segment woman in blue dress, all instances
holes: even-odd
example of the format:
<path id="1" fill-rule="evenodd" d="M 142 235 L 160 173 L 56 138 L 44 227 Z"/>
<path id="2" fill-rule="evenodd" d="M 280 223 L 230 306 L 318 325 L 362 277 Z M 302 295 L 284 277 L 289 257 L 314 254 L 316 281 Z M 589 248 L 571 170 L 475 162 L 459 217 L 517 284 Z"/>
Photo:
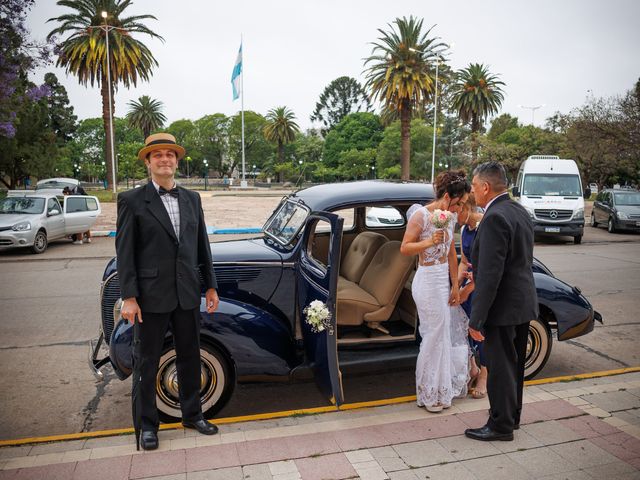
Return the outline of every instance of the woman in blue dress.
<path id="1" fill-rule="evenodd" d="M 476 206 L 473 195 L 470 196 L 458 215 L 458 222 L 461 226 L 461 258 L 458 279 L 460 286 L 460 294 L 461 306 L 470 318 L 473 292 L 475 286 L 472 274 L 472 267 L 470 262 L 472 246 L 476 236 L 478 224 L 483 216 Z M 473 398 L 479 399 L 486 397 L 488 372 L 483 350 L 483 342 L 478 342 L 470 338 L 472 349 L 478 352 L 479 366 L 477 365 L 473 356 L 470 361 L 470 373 L 469 392 Z"/>

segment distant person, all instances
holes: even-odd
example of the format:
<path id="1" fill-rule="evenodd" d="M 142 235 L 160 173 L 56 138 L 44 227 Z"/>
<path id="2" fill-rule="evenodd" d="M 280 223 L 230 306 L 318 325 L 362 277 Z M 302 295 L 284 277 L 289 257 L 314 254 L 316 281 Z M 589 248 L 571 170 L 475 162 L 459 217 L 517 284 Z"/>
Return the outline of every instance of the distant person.
<path id="1" fill-rule="evenodd" d="M 156 405 L 156 379 L 160 357 L 168 328 L 171 329 L 176 352 L 176 367 L 183 426 L 194 429 L 203 434 L 210 435 L 217 433 L 217 427 L 204 419 L 200 399 L 201 371 L 200 348 L 200 335 L 201 273 L 207 313 L 214 313 L 219 303 L 216 279 L 212 264 L 211 253 L 200 196 L 196 193 L 176 185 L 175 174 L 179 160 L 184 157 L 185 151 L 170 134 L 160 133 L 146 137 L 145 146 L 138 152 L 138 159 L 145 161 L 152 180 L 142 188 L 132 189 L 118 195 L 116 246 L 121 296 L 123 300 L 122 317 L 134 325 L 134 338 L 140 339 L 134 348 L 134 370 L 132 390 L 140 395 L 132 395 L 135 411 L 133 420 L 136 433 L 141 430 L 140 442 L 144 451 L 158 448 L 159 415 Z"/>
<path id="2" fill-rule="evenodd" d="M 487 441 L 510 441 L 514 439 L 513 431 L 519 427 L 521 417 L 524 374 L 529 326 L 529 322 L 538 316 L 537 294 L 532 270 L 534 235 L 533 224 L 527 211 L 518 203 L 510 199 L 507 189 L 508 184 L 504 167 L 496 162 L 486 162 L 475 168 L 472 184 L 472 189 L 477 205 L 486 210 L 474 242 L 471 257 L 475 287 L 468 333 L 475 340 L 483 340 L 488 369 L 487 389 L 490 403 L 489 417 L 484 427 L 467 429 L 464 434 L 471 439 Z"/>
<path id="3" fill-rule="evenodd" d="M 71 191 L 73 195 L 82 195 L 86 196 L 87 194 L 83 187 L 79 184 L 78 183 Z M 92 243 L 91 236 L 91 232 L 92 231 L 88 230 L 87 231 L 80 235 L 80 239 L 85 243 Z"/>
<path id="4" fill-rule="evenodd" d="M 82 237 L 83 239 L 83 234 L 79 233 L 80 234 L 73 234 L 71 235 L 72 243 L 75 245 L 81 245 L 83 244 Z M 65 186 L 62 191 L 63 195 L 65 198 L 65 204 L 66 202 L 66 197 L 72 194 L 72 189 L 67 186 Z"/>

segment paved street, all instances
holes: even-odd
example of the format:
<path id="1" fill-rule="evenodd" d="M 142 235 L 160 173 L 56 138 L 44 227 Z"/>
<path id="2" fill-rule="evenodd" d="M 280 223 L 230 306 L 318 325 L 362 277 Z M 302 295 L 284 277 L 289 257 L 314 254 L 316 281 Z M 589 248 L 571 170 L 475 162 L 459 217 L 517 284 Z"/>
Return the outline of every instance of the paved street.
<path id="1" fill-rule="evenodd" d="M 75 246 L 66 241 L 53 244 L 45 254 L 37 256 L 17 251 L 0 253 L 0 276 L 3 280 L 0 292 L 0 309 L 3 313 L 0 325 L 0 378 L 4 386 L 0 391 L 0 438 L 5 439 L 126 427 L 130 425 L 129 381 L 121 382 L 112 374 L 103 382 L 95 382 L 87 366 L 87 341 L 96 336 L 99 322 L 98 297 L 101 274 L 106 262 L 114 253 L 114 239 L 95 238 L 91 245 Z M 606 320 L 604 326 L 598 325 L 590 335 L 566 342 L 555 342 L 549 362 L 538 378 L 639 365 L 640 319 L 637 313 L 637 299 L 640 295 L 640 235 L 628 234 L 611 235 L 604 230 L 587 228 L 583 245 L 576 246 L 568 242 L 548 241 L 538 242 L 535 253 L 558 277 L 571 284 L 579 286 Z M 326 405 L 313 384 L 277 385 L 244 385 L 237 388 L 232 400 L 219 416 L 230 416 Z M 413 371 L 403 371 L 385 375 L 344 377 L 346 401 L 352 402 L 414 394 Z M 267 200 L 252 201 L 244 198 L 245 212 L 273 209 L 273 205 L 266 207 Z M 212 241 L 229 240 L 231 235 L 211 236 Z M 266 197 L 275 205 L 279 197 Z M 255 217 L 243 220 L 257 222 Z M 214 224 L 208 216 L 207 223 Z"/>

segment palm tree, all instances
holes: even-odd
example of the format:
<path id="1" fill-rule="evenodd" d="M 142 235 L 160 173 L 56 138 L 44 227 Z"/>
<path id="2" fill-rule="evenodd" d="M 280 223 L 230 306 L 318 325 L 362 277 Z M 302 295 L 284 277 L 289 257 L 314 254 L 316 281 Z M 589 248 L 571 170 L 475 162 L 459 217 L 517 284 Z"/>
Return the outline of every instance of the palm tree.
<path id="1" fill-rule="evenodd" d="M 504 95 L 501 87 L 506 84 L 499 80 L 498 76 L 490 73 L 487 67 L 482 64 L 470 64 L 467 68 L 457 72 L 455 82 L 452 87 L 453 95 L 453 108 L 457 111 L 461 121 L 471 125 L 472 141 L 472 162 L 476 163 L 478 148 L 477 136 L 486 117 L 497 113 L 504 99 Z"/>
<path id="2" fill-rule="evenodd" d="M 372 98 L 381 100 L 386 113 L 396 112 L 401 121 L 401 180 L 410 180 L 410 121 L 416 110 L 421 110 L 433 95 L 435 79 L 435 62 L 440 61 L 447 46 L 439 41 L 438 37 L 429 38 L 432 27 L 423 33 L 422 28 L 423 20 L 411 17 L 396 18 L 388 33 L 379 28 L 378 30 L 382 36 L 373 44 L 372 55 L 365 60 L 365 66 L 371 64 L 365 71 L 367 78 L 366 88 L 370 89 Z"/>
<path id="3" fill-rule="evenodd" d="M 128 103 L 130 109 L 127 115 L 127 119 L 130 125 L 135 128 L 139 128 L 143 133 L 145 139 L 150 135 L 152 131 L 160 129 L 166 121 L 166 117 L 161 111 L 163 107 L 163 103 L 146 95 L 142 95 L 137 101 L 133 100 Z"/>
<path id="4" fill-rule="evenodd" d="M 279 107 L 269 111 L 266 116 L 267 122 L 264 128 L 264 135 L 268 142 L 277 143 L 278 163 L 283 165 L 284 161 L 284 145 L 291 142 L 295 139 L 295 135 L 300 131 L 299 127 L 295 121 L 295 116 L 293 112 L 286 107 Z M 283 182 L 283 171 L 279 172 L 279 182 Z"/>
<path id="5" fill-rule="evenodd" d="M 109 106 L 113 113 L 115 104 L 113 93 L 115 86 L 120 82 L 126 87 L 137 84 L 138 79 L 148 80 L 153 68 L 157 63 L 150 50 L 141 42 L 133 38 L 132 33 L 146 34 L 153 38 L 163 39 L 140 21 L 157 18 L 151 15 L 125 16 L 125 11 L 131 4 L 132 0 L 58 0 L 57 5 L 70 8 L 72 12 L 47 20 L 59 22 L 59 26 L 49 33 L 48 40 L 58 35 L 70 35 L 58 44 L 59 51 L 57 65 L 65 68 L 67 72 L 76 75 L 80 83 L 84 85 L 98 83 L 101 88 L 103 119 L 106 141 L 106 159 L 108 184 L 111 189 L 116 179 L 112 178 L 112 157 L 111 132 L 109 122 Z M 108 59 L 106 51 L 106 33 L 108 29 L 110 53 Z M 111 85 L 107 79 L 107 61 L 110 67 Z M 107 13 L 106 19 L 102 17 L 102 11 Z M 111 106 L 108 101 L 110 93 L 112 101 Z"/>

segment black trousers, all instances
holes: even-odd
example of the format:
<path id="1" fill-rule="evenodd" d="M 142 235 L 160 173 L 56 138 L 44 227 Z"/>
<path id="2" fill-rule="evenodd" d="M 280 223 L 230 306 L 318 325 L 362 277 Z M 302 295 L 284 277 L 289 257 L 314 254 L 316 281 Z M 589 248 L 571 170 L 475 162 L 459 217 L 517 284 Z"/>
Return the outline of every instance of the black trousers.
<path id="1" fill-rule="evenodd" d="M 515 425 L 520 423 L 526 354 L 526 348 L 529 326 L 529 322 L 519 325 L 489 327 L 485 326 L 485 335 L 484 348 L 487 361 L 488 374 L 487 389 L 490 405 L 490 415 L 487 425 L 493 430 L 500 433 L 511 433 Z"/>
<path id="2" fill-rule="evenodd" d="M 169 326 L 173 334 L 174 344 L 176 352 L 176 366 L 178 379 L 180 404 L 183 420 L 194 421 L 203 418 L 200 401 L 200 392 L 201 372 L 199 340 L 199 309 L 183 310 L 179 307 L 172 312 L 164 313 L 142 312 L 143 322 L 135 325 L 138 329 L 139 341 L 138 350 L 135 354 L 134 361 L 140 361 L 141 382 L 139 386 L 141 427 L 144 431 L 150 430 L 157 431 L 159 426 L 159 419 L 156 404 L 156 379 L 160 358 L 165 340 L 165 335 Z"/>

